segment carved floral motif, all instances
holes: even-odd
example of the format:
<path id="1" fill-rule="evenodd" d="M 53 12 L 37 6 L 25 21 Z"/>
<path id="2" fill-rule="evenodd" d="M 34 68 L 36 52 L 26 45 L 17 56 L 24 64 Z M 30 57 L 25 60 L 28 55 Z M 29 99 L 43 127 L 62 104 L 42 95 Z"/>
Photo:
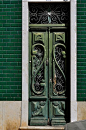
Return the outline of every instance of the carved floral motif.
<path id="1" fill-rule="evenodd" d="M 54 116 L 63 115 L 64 115 L 65 106 L 65 102 L 63 101 L 53 101 L 52 105 L 53 103 L 53 110 L 54 114 L 53 112 Z"/>
<path id="2" fill-rule="evenodd" d="M 39 116 L 44 116 L 45 113 L 44 110 L 46 102 L 45 101 L 42 101 L 38 102 L 32 102 L 32 108 L 34 108 L 34 111 L 32 111 L 32 115 L 33 117 L 37 116 L 41 115 Z"/>

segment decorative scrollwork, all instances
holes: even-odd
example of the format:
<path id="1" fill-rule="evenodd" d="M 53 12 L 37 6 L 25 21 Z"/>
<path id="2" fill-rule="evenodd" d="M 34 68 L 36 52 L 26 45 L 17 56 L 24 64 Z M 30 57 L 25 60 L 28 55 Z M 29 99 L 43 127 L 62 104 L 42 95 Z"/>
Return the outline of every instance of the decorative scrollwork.
<path id="1" fill-rule="evenodd" d="M 60 24 L 65 23 L 65 24 L 69 22 L 70 17 L 69 16 L 70 12 L 68 11 L 70 10 L 69 7 L 69 3 L 57 3 L 59 4 L 54 3 L 56 4 L 52 3 L 40 4 L 35 3 L 35 4 L 30 3 L 29 10 L 30 24 L 51 24 L 49 23 L 54 24 Z"/>
<path id="2" fill-rule="evenodd" d="M 39 43 L 35 44 L 32 46 L 32 89 L 35 94 L 40 94 L 44 92 L 45 85 L 44 74 L 44 66 L 43 62 L 44 64 L 45 53 L 45 49 L 44 45 L 43 45 Z"/>
<path id="3" fill-rule="evenodd" d="M 41 101 L 39 102 L 32 102 L 32 106 L 34 109 L 34 111 L 32 111 L 32 115 L 33 117 L 36 116 L 40 115 L 43 116 L 44 115 L 43 110 L 46 103 L 45 101 Z"/>
<path id="4" fill-rule="evenodd" d="M 65 65 L 66 51 L 66 46 L 62 43 L 56 43 L 54 46 L 53 50 L 55 51 L 53 51 L 54 53 L 53 52 L 55 64 L 54 69 L 55 69 L 53 83 L 54 81 L 53 87 L 53 91 L 54 95 L 57 95 L 64 94 L 64 93 L 66 90 L 65 85 L 66 81 L 65 72 Z"/>
<path id="5" fill-rule="evenodd" d="M 54 112 L 54 116 L 63 115 L 64 115 L 65 107 L 65 102 L 63 101 L 53 101 L 52 103 L 53 105 L 54 110 L 55 108 Z"/>

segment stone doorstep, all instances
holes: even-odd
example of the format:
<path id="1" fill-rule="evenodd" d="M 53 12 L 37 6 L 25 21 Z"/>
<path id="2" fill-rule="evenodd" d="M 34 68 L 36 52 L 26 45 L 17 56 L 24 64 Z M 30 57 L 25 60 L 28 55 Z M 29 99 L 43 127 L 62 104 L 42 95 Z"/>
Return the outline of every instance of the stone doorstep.
<path id="1" fill-rule="evenodd" d="M 52 126 L 30 126 L 26 127 L 21 127 L 18 129 L 23 130 L 64 130 L 64 127 L 62 126 L 54 126 L 56 127 Z"/>

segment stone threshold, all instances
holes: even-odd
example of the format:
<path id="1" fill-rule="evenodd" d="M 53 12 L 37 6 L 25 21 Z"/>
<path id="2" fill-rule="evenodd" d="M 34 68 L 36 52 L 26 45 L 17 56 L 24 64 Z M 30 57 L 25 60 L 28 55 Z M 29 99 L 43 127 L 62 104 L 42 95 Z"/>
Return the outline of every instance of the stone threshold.
<path id="1" fill-rule="evenodd" d="M 26 127 L 20 127 L 19 130 L 64 130 L 64 127 L 62 126 L 30 126 Z"/>

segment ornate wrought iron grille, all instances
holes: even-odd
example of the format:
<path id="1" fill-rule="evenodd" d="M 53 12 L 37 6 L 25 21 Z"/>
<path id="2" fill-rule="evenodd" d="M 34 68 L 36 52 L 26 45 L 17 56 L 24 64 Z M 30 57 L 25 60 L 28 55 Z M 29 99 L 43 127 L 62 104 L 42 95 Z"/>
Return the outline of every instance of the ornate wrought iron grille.
<path id="1" fill-rule="evenodd" d="M 69 10 L 70 6 L 68 3 L 57 3 L 59 4 L 53 3 L 45 3 L 47 4 L 43 3 L 39 4 L 40 3 L 30 3 L 29 6 L 29 23 L 32 24 L 64 24 L 69 23 L 70 19 L 70 14 Z"/>
<path id="2" fill-rule="evenodd" d="M 44 61 L 45 53 L 44 55 L 45 51 L 44 53 L 45 49 L 45 48 L 43 44 L 37 43 L 32 46 L 33 48 L 33 57 L 32 55 L 33 61 L 33 72 L 32 73 L 33 77 L 32 80 L 33 78 L 32 82 L 33 82 L 32 89 L 34 93 L 35 94 L 39 94 L 43 93 L 44 89 L 44 84 L 43 86 L 44 78 Z"/>
<path id="3" fill-rule="evenodd" d="M 66 61 L 65 62 L 66 56 L 66 48 L 65 44 L 61 42 L 62 43 L 58 43 L 58 41 L 54 46 L 54 57 L 55 63 L 54 67 L 55 71 L 54 80 L 53 91 L 54 95 L 60 95 L 64 94 L 66 88 L 65 87 L 66 82 L 65 69 L 66 65 L 65 67 Z"/>

